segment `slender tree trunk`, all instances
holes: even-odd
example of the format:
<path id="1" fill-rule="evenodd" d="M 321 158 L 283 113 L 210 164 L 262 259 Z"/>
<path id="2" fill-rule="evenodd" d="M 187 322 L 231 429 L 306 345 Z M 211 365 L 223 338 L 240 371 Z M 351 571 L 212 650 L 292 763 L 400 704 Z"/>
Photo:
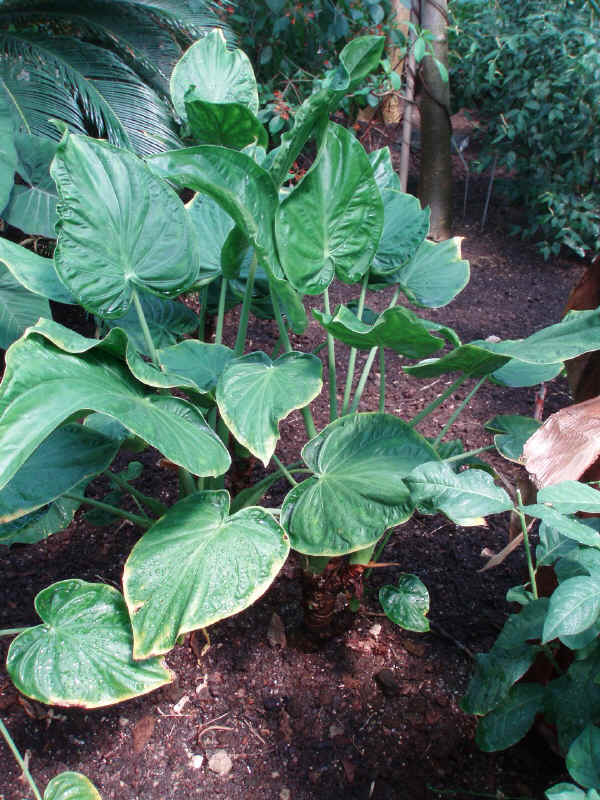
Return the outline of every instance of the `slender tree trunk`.
<path id="1" fill-rule="evenodd" d="M 405 103 L 397 94 L 393 93 L 384 98 L 382 112 L 385 124 L 398 124 L 402 119 L 404 107 Z M 391 0 L 391 11 L 389 20 L 392 25 L 404 33 L 408 39 L 408 21 L 410 17 L 410 9 L 405 7 L 401 0 Z M 391 41 L 388 41 L 387 50 L 387 56 L 392 68 L 401 78 L 404 70 L 404 59 L 402 58 L 400 49 L 394 46 Z"/>
<path id="2" fill-rule="evenodd" d="M 420 108 L 421 122 L 421 164 L 419 188 L 419 197 L 422 206 L 431 206 L 430 236 L 437 241 L 451 238 L 452 179 L 451 158 L 451 126 L 449 113 L 450 105 L 449 84 L 443 80 L 436 64 L 430 56 L 426 56 L 422 63 L 422 88 Z M 446 67 L 448 63 L 447 22 L 447 0 L 421 0 L 421 26 L 435 35 L 434 50 L 437 59 Z"/>

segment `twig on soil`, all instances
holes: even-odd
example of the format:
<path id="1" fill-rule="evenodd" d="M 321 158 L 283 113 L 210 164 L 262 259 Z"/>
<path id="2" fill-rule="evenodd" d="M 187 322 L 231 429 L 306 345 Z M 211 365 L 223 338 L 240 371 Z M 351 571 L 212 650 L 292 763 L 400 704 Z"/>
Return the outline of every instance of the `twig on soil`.
<path id="1" fill-rule="evenodd" d="M 432 632 L 452 642 L 456 647 L 467 655 L 471 660 L 475 660 L 475 654 L 467 647 L 448 633 L 446 630 L 437 623 L 430 621 L 430 627 Z"/>
<path id="2" fill-rule="evenodd" d="M 225 726 L 213 725 L 206 728 L 199 732 L 197 737 L 198 741 L 200 740 L 203 735 L 211 731 L 215 730 L 234 731 L 236 728 Z"/>

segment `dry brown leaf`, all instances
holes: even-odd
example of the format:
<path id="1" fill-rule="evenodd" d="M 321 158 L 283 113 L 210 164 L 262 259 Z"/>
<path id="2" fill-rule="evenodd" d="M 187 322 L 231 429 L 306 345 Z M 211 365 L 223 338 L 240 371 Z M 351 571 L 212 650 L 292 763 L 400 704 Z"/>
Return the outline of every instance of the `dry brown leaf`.
<path id="1" fill-rule="evenodd" d="M 285 628 L 283 622 L 277 613 L 273 613 L 267 631 L 267 638 L 270 646 L 274 648 L 278 646 L 285 650 L 287 642 Z"/>
<path id="2" fill-rule="evenodd" d="M 134 752 L 137 754 L 141 753 L 150 740 L 153 734 L 156 720 L 154 716 L 149 714 L 141 717 L 135 725 L 132 734 Z"/>
<path id="3" fill-rule="evenodd" d="M 566 480 L 577 480 L 597 461 L 600 454 L 600 396 L 563 409 L 550 416 L 525 444 L 523 455 L 524 463 L 539 489 Z"/>

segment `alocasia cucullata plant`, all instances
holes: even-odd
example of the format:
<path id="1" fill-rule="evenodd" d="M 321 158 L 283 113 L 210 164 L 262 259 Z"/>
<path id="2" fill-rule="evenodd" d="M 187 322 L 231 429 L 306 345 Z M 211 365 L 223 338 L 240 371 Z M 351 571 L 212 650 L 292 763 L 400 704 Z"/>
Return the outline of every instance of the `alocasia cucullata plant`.
<path id="1" fill-rule="evenodd" d="M 143 159 L 107 143 L 65 132 L 51 166 L 59 198 L 58 242 L 53 260 L 0 240 L 2 272 L 32 297 L 77 303 L 97 318 L 102 338 L 89 339 L 50 320 L 46 311 L 8 348 L 0 398 L 0 543 L 33 542 L 65 527 L 85 497 L 85 485 L 101 472 L 140 503 L 139 515 L 95 502 L 104 511 L 129 518 L 146 531 L 124 565 L 124 596 L 109 586 L 70 579 L 47 587 L 35 600 L 43 624 L 20 632 L 9 648 L 8 671 L 21 691 L 43 702 L 94 708 L 147 692 L 172 679 L 160 659 L 185 632 L 210 625 L 249 606 L 272 582 L 292 548 L 303 555 L 308 572 L 328 578 L 327 562 L 345 556 L 357 573 L 376 558 L 385 533 L 414 514 L 442 511 L 463 525 L 514 505 L 484 470 L 458 470 L 473 457 L 457 442 L 442 441 L 456 413 L 433 442 L 421 436 L 415 427 L 466 379 L 477 381 L 463 405 L 486 379 L 508 386 L 529 386 L 557 374 L 565 359 L 600 346 L 600 320 L 596 312 L 581 312 L 522 341 L 461 343 L 455 331 L 428 321 L 397 303 L 401 292 L 418 307 L 447 305 L 468 282 L 469 270 L 457 239 L 435 244 L 426 240 L 429 212 L 400 190 L 387 148 L 368 155 L 350 131 L 329 122 L 329 114 L 344 95 L 379 63 L 384 41 L 376 37 L 357 38 L 341 51 L 339 67 L 303 105 L 278 148 L 265 152 L 266 135 L 258 122 L 254 78 L 248 61 L 213 32 L 191 48 L 176 68 L 170 85 L 191 146 Z M 452 388 L 411 421 L 385 413 L 385 348 L 420 361 L 405 372 L 419 377 L 458 372 Z M 128 474 L 106 471 L 119 449 L 141 443 L 153 446 L 180 469 L 181 498 L 170 508 L 130 487 Z M 303 295 L 322 295 L 324 311 L 314 311 L 326 341 L 331 422 L 318 432 L 309 406 L 323 387 L 321 361 L 315 354 L 293 351 L 288 331 L 301 334 L 308 324 Z M 393 620 L 413 630 L 427 629 L 428 594 L 416 576 L 404 575 L 381 593 L 382 606 Z M 231 498 L 223 486 L 234 439 L 266 466 L 273 462 L 277 470 Z M 177 338 L 194 327 L 194 317 L 172 298 L 198 290 L 204 315 L 213 287 L 217 286 L 215 342 Z M 300 464 L 283 465 L 275 454 L 279 421 L 300 408 L 308 436 Z M 275 353 L 245 352 L 249 314 L 253 309 L 276 320 L 280 337 Z M 382 379 L 379 409 L 365 414 L 356 411 L 370 370 L 378 354 Z M 243 298 L 235 347 L 222 345 L 223 318 L 232 290 Z M 357 304 L 330 309 L 329 288 L 334 279 L 361 287 Z M 313 165 L 297 186 L 289 182 L 289 170 L 309 140 L 317 144 Z M 279 510 L 257 506 L 270 485 L 284 476 L 292 486 Z M 366 306 L 367 290 L 397 287 L 387 310 L 377 315 Z M 350 345 L 348 373 L 338 401 L 334 346 Z M 353 394 L 358 349 L 369 353 Z M 196 194 L 185 206 L 177 193 L 184 188 Z"/>

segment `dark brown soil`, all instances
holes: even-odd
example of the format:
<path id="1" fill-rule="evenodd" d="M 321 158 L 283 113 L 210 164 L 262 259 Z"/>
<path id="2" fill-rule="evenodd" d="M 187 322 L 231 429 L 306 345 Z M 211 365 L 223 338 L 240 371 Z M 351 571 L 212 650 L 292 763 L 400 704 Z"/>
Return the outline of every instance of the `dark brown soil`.
<path id="1" fill-rule="evenodd" d="M 524 580 L 524 554 L 519 550 L 497 569 L 480 574 L 485 550 L 498 551 L 506 544 L 508 519 L 495 517 L 486 528 L 458 528 L 442 517 L 415 517 L 393 534 L 382 559 L 400 564 L 373 571 L 362 605 L 346 629 L 316 649 L 302 634 L 300 567 L 293 555 L 270 590 L 251 609 L 210 628 L 212 648 L 201 658 L 203 638 L 191 635 L 166 658 L 177 677 L 173 685 L 122 705 L 92 712 L 44 707 L 21 698 L 0 669 L 0 712 L 42 790 L 51 777 L 66 769 L 81 771 L 96 784 L 104 800 L 236 800 L 399 799 L 442 798 L 542 798 L 545 789 L 565 777 L 563 763 L 534 732 L 520 744 L 502 753 L 484 754 L 474 744 L 475 721 L 458 708 L 472 669 L 472 653 L 489 649 L 510 610 L 504 599 L 508 588 Z M 544 264 L 533 248 L 507 236 L 504 223 L 510 211 L 493 199 L 486 231 L 478 229 L 487 179 L 473 180 L 467 218 L 462 222 L 462 170 L 456 162 L 457 234 L 463 236 L 463 254 L 471 263 L 471 283 L 449 307 L 424 314 L 455 327 L 464 341 L 492 335 L 517 339 L 557 320 L 580 269 L 565 259 Z M 79 514 L 69 529 L 39 544 L 1 552 L 0 628 L 37 624 L 32 602 L 36 593 L 56 580 L 71 577 L 120 585 L 122 565 L 141 532 L 127 522 L 104 528 L 92 528 Z M 382 616 L 377 600 L 378 586 L 394 581 L 399 571 L 416 573 L 430 591 L 432 632 L 424 636 L 403 632 Z M 498 413 L 532 414 L 535 390 L 507 390 L 491 387 L 480 390 L 451 431 L 471 449 L 492 441 L 481 425 Z M 401 370 L 402 361 L 389 352 L 386 410 L 408 419 L 444 390 L 451 379 L 412 381 Z M 0 799 L 13 800 L 32 796 L 6 746 L 0 742 Z M 158 468 L 156 454 L 148 453 L 140 489 L 173 499 L 176 491 L 173 474 Z M 285 460 L 296 458 L 305 438 L 298 413 L 281 425 L 282 441 L 278 453 Z M 252 321 L 248 348 L 271 351 L 277 336 L 272 322 Z M 419 429 L 434 436 L 470 387 L 468 383 Z M 548 385 L 545 416 L 569 402 L 566 384 L 561 378 Z M 209 759 L 218 750 L 226 751 L 233 764 L 223 778 L 209 768 Z M 377 408 L 379 375 L 374 368 L 360 409 Z M 299 349 L 310 350 L 322 340 L 315 321 L 304 336 L 295 338 Z M 312 405 L 319 428 L 328 421 L 327 392 Z M 267 506 L 278 506 L 286 489 L 281 483 L 264 499 Z M 234 341 L 238 311 L 228 314 L 227 343 Z M 357 288 L 337 287 L 333 300 L 356 297 Z M 368 305 L 380 309 L 389 302 L 388 292 L 370 297 Z M 510 481 L 516 472 L 508 463 L 491 458 Z M 338 346 L 338 371 L 345 371 L 348 351 Z M 107 488 L 97 481 L 92 490 L 100 497 Z M 0 640 L 3 664 L 9 640 Z M 283 622 L 284 633 L 273 624 L 273 614 Z M 263 471 L 254 465 L 254 479 Z"/>

